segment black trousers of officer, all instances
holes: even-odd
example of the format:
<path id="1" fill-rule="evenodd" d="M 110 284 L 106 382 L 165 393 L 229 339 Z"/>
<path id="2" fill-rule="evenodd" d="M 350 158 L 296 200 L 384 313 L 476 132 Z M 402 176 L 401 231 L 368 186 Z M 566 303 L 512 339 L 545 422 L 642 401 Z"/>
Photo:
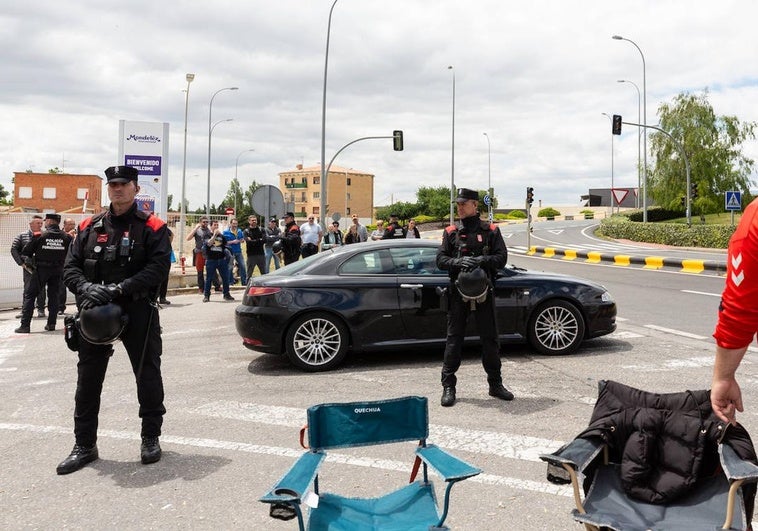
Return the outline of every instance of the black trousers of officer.
<path id="1" fill-rule="evenodd" d="M 455 387 L 457 382 L 456 372 L 461 364 L 462 349 L 469 317 L 475 320 L 481 342 L 482 354 L 482 363 L 487 375 L 488 384 L 495 384 L 502 383 L 501 368 L 501 362 L 499 352 L 499 341 L 495 313 L 495 303 L 492 290 L 490 290 L 486 300 L 481 304 L 476 304 L 476 311 L 471 312 L 471 302 L 464 302 L 454 284 L 452 282 L 448 288 L 449 300 L 449 309 L 447 319 L 447 339 L 444 354 L 441 382 L 444 387 Z"/>
<path id="2" fill-rule="evenodd" d="M 45 294 L 45 290 L 40 290 L 37 296 L 36 303 L 36 307 L 40 312 L 44 311 L 46 303 Z M 26 293 L 30 282 L 32 282 L 33 275 L 26 270 L 27 269 L 22 269 L 23 273 L 23 285 L 24 293 Z"/>
<path id="3" fill-rule="evenodd" d="M 147 299 L 140 299 L 123 305 L 125 312 L 129 317 L 129 323 L 120 338 L 127 352 L 136 379 L 139 408 L 139 415 L 142 419 L 141 436 L 159 436 L 165 411 L 161 366 L 162 343 L 158 311 Z M 79 360 L 77 365 L 78 377 L 75 399 L 74 428 L 76 443 L 85 446 L 93 446 L 97 439 L 98 417 L 103 383 L 110 358 L 113 353 L 113 345 L 96 345 L 88 342 L 80 336 Z"/>
<path id="4" fill-rule="evenodd" d="M 21 325 L 26 326 L 30 325 L 35 304 L 38 303 L 40 295 L 44 299 L 45 287 L 47 290 L 48 314 L 47 319 L 49 325 L 55 325 L 56 321 L 59 301 L 59 297 L 62 281 L 62 267 L 48 267 L 38 266 L 34 274 L 29 274 L 30 278 L 28 283 L 25 287 L 23 298 Z"/>

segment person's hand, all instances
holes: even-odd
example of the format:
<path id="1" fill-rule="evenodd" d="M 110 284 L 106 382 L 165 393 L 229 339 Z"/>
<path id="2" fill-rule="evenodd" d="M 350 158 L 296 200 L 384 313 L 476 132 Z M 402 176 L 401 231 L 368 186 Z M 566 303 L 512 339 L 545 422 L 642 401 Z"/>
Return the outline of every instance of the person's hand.
<path id="1" fill-rule="evenodd" d="M 465 256 L 465 257 L 460 258 L 460 266 L 463 271 L 471 271 L 480 265 L 482 261 L 482 257 Z"/>
<path id="2" fill-rule="evenodd" d="M 736 424 L 736 412 L 744 412 L 740 387 L 735 377 L 713 380 L 710 397 L 712 410 L 721 420 L 730 424 Z"/>
<path id="3" fill-rule="evenodd" d="M 105 285 L 90 283 L 86 283 L 82 290 L 82 308 L 87 309 L 106 304 L 115 298 L 121 295 L 122 291 L 120 287 L 114 284 Z"/>

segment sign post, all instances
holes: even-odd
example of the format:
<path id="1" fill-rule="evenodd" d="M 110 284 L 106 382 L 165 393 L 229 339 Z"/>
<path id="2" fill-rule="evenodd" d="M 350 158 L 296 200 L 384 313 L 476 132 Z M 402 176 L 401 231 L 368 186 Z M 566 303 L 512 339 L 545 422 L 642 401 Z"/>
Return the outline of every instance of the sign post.
<path id="1" fill-rule="evenodd" d="M 727 191 L 725 194 L 725 210 L 730 211 L 731 215 L 731 223 L 733 227 L 735 224 L 735 211 L 741 210 L 741 191 Z"/>

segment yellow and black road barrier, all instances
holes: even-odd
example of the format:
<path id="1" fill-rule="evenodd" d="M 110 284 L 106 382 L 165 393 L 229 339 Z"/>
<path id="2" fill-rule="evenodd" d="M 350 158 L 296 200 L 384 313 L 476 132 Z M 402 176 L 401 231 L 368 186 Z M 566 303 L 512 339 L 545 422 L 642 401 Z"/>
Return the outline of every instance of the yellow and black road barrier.
<path id="1" fill-rule="evenodd" d="M 527 253 L 528 255 L 546 258 L 554 258 L 572 261 L 582 260 L 587 263 L 595 263 L 608 262 L 620 267 L 639 266 L 645 269 L 675 268 L 684 273 L 698 274 L 707 271 L 719 274 L 726 274 L 726 261 L 689 259 L 678 259 L 659 256 L 638 256 L 622 254 L 603 253 L 595 251 L 588 251 L 532 246 Z"/>

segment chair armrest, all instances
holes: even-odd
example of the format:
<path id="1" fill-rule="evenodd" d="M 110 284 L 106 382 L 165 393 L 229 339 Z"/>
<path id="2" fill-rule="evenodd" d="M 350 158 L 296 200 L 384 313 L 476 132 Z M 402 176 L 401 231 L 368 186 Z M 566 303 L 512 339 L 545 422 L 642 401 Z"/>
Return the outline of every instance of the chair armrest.
<path id="1" fill-rule="evenodd" d="M 720 460 L 724 471 L 729 481 L 739 480 L 752 481 L 758 481 L 758 466 L 751 462 L 740 458 L 732 447 L 727 444 L 720 444 L 719 447 Z"/>
<path id="2" fill-rule="evenodd" d="M 461 460 L 441 449 L 435 445 L 429 445 L 425 447 L 417 447 L 416 453 L 423 461 L 433 469 L 446 481 L 456 481 L 472 477 L 481 473 L 481 469 L 475 467 Z"/>
<path id="3" fill-rule="evenodd" d="M 277 482 L 271 490 L 258 500 L 265 503 L 299 502 L 313 481 L 326 455 L 322 452 L 307 452 L 300 457 L 292 466 L 284 476 Z"/>
<path id="4" fill-rule="evenodd" d="M 567 464 L 580 471 L 585 469 L 598 455 L 606 444 L 601 440 L 597 438 L 588 439 L 582 438 L 577 438 L 550 454 L 540 454 L 540 459 L 546 462 L 560 467 Z"/>

